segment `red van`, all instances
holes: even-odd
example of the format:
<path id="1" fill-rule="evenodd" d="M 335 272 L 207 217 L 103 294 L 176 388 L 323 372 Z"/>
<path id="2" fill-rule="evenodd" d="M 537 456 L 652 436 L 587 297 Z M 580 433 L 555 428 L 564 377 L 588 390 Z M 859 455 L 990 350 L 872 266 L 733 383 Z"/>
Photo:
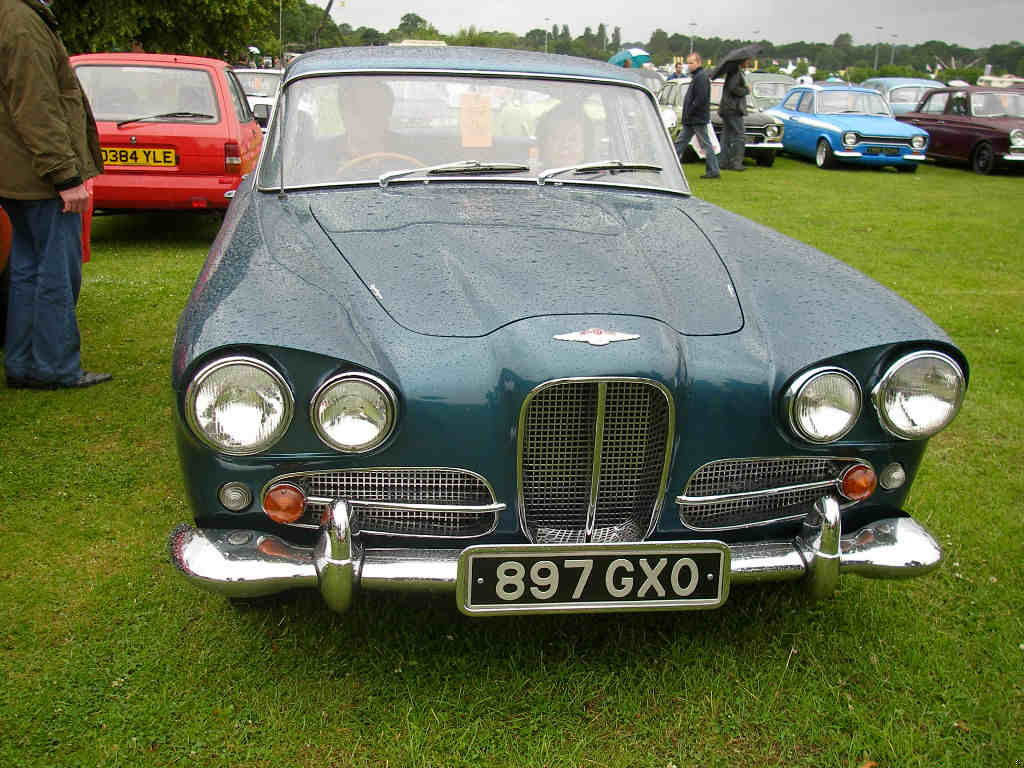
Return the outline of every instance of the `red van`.
<path id="1" fill-rule="evenodd" d="M 241 87 L 226 61 L 190 56 L 137 53 L 80 54 L 69 59 L 90 102 L 98 124 L 105 172 L 94 181 L 94 206 L 99 211 L 224 209 L 231 200 L 224 194 L 232 192 L 256 164 L 263 135 L 249 107 Z"/>

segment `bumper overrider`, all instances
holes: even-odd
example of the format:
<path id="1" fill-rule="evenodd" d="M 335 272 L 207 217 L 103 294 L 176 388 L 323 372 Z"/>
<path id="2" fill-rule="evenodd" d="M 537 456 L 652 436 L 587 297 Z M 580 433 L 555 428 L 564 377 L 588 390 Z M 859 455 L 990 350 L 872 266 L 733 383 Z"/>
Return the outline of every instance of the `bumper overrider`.
<path id="1" fill-rule="evenodd" d="M 455 592 L 458 606 L 466 614 L 487 615 L 506 611 L 474 609 L 466 575 L 471 555 L 513 551 L 547 557 L 552 548 L 476 546 L 465 549 L 364 548 L 350 526 L 350 504 L 342 500 L 335 501 L 324 519 L 315 548 L 297 547 L 274 535 L 256 531 L 225 529 L 197 529 L 186 524 L 172 531 L 169 543 L 172 562 L 193 584 L 232 598 L 261 597 L 297 588 L 318 588 L 329 607 L 338 612 L 347 610 L 357 589 L 403 591 Z M 870 578 L 906 578 L 925 574 L 938 567 L 942 550 L 927 530 L 910 517 L 886 518 L 841 536 L 839 501 L 828 495 L 818 500 L 804 520 L 801 532 L 795 539 L 731 544 L 701 540 L 689 542 L 649 542 L 633 545 L 573 545 L 557 548 L 560 555 L 601 554 L 605 546 L 612 556 L 628 554 L 632 546 L 641 555 L 652 547 L 660 552 L 674 548 L 685 555 L 688 547 L 706 552 L 711 544 L 722 553 L 717 599 L 684 604 L 680 601 L 568 602 L 516 606 L 515 612 L 662 610 L 684 608 L 717 607 L 725 601 L 731 584 L 804 579 L 810 596 L 820 598 L 834 593 L 840 574 L 851 573 Z M 646 574 L 652 596 L 668 582 L 646 558 L 639 561 Z M 603 577 L 611 589 L 614 573 Z M 627 567 L 621 559 L 613 562 L 621 570 Z M 678 568 L 674 568 L 672 583 L 678 583 Z M 584 561 L 566 559 L 567 565 Z"/>

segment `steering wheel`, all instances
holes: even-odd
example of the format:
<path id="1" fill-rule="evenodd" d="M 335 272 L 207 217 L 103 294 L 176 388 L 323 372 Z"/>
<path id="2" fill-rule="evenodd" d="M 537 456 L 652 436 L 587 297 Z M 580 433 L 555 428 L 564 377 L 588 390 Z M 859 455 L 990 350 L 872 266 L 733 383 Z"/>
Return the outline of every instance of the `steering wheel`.
<path id="1" fill-rule="evenodd" d="M 370 162 L 387 158 L 405 161 L 412 165 L 419 166 L 424 165 L 421 161 L 411 156 L 399 153 L 391 152 L 375 152 L 358 156 L 347 161 L 341 164 L 338 169 L 339 174 L 344 172 L 354 167 Z"/>

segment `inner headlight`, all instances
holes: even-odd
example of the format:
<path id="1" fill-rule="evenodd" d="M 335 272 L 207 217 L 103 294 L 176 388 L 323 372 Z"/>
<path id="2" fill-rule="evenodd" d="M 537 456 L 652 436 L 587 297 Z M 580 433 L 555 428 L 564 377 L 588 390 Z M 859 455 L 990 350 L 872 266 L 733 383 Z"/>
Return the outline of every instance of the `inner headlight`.
<path id="1" fill-rule="evenodd" d="M 381 444 L 390 435 L 395 423 L 396 399 L 393 391 L 385 382 L 367 374 L 354 372 L 339 375 L 325 382 L 314 395 L 311 407 L 311 416 L 314 429 L 321 440 L 331 447 L 343 452 L 366 452 Z"/>
<path id="2" fill-rule="evenodd" d="M 940 352 L 928 351 L 910 354 L 900 359 L 888 369 L 872 393 L 874 403 L 883 427 L 895 436 L 906 439 L 917 439 L 931 436 L 947 426 L 959 411 L 965 391 L 966 384 L 963 372 L 954 360 Z"/>
<path id="3" fill-rule="evenodd" d="M 911 142 L 912 147 L 916 150 L 923 149 L 926 145 L 926 138 L 920 135 L 912 137 Z"/>
<path id="4" fill-rule="evenodd" d="M 1016 147 L 1024 147 L 1024 129 L 1017 128 L 1012 130 L 1010 133 L 1010 143 Z"/>
<path id="5" fill-rule="evenodd" d="M 772 124 L 766 125 L 765 132 L 766 138 L 773 139 L 779 137 L 779 126 Z"/>
<path id="6" fill-rule="evenodd" d="M 821 368 L 806 373 L 793 382 L 787 393 L 791 426 L 798 435 L 813 443 L 828 443 L 839 439 L 849 432 L 859 416 L 862 398 L 859 385 L 851 374 L 836 368 Z"/>
<path id="7" fill-rule="evenodd" d="M 190 384 L 186 393 L 185 415 L 190 427 L 199 439 L 214 450 L 231 455 L 248 455 L 264 451 L 276 443 L 289 428 L 295 401 L 288 385 L 275 369 L 259 360 L 246 357 L 230 357 L 213 362 L 201 369 Z"/>
<path id="8" fill-rule="evenodd" d="M 854 132 L 845 132 L 842 136 L 842 141 L 845 146 L 852 146 L 856 145 L 858 141 L 858 135 Z"/>

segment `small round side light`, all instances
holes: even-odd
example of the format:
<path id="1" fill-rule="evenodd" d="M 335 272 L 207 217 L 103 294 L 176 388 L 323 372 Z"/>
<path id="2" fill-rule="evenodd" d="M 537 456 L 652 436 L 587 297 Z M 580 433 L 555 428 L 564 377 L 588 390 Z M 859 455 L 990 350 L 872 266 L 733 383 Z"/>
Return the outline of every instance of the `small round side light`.
<path id="1" fill-rule="evenodd" d="M 248 487 L 244 484 L 239 482 L 228 482 L 221 486 L 218 492 L 218 497 L 221 504 L 228 510 L 237 512 L 246 509 L 251 503 L 253 498 L 252 493 Z"/>
<path id="2" fill-rule="evenodd" d="M 860 501 L 870 497 L 877 487 L 877 477 L 874 469 L 870 465 L 858 463 L 848 468 L 840 477 L 839 490 L 842 496 L 851 501 Z"/>
<path id="3" fill-rule="evenodd" d="M 879 478 L 879 484 L 886 490 L 894 490 L 900 488 L 905 484 L 907 477 L 904 467 L 899 462 L 893 462 L 884 467 Z"/>
<path id="4" fill-rule="evenodd" d="M 306 497 L 302 489 L 291 483 L 277 483 L 269 488 L 263 498 L 263 508 L 266 515 L 276 523 L 285 524 L 293 524 L 301 518 L 305 510 Z"/>

